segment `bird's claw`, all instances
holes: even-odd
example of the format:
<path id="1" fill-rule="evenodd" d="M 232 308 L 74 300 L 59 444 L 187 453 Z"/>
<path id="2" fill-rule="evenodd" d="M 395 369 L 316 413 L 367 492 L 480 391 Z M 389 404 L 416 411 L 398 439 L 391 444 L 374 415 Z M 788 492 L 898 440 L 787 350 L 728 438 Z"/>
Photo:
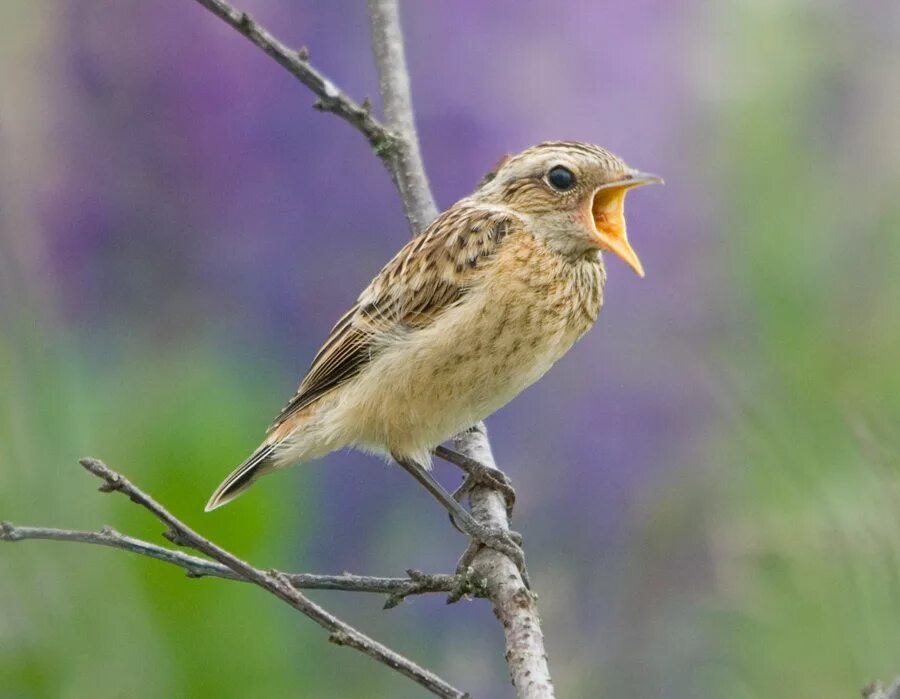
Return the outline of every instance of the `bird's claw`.
<path id="1" fill-rule="evenodd" d="M 479 531 L 475 533 L 468 547 L 459 560 L 456 570 L 457 575 L 464 575 L 471 565 L 473 560 L 479 551 L 485 547 L 490 548 L 510 558 L 519 570 L 526 588 L 530 590 L 530 579 L 526 568 L 521 534 L 514 531 L 484 527 Z"/>
<path id="2" fill-rule="evenodd" d="M 468 467 L 463 483 L 452 493 L 452 497 L 458 502 L 462 502 L 465 497 L 469 495 L 475 487 L 482 486 L 498 491 L 503 495 L 506 507 L 507 518 L 511 519 L 516 499 L 516 492 L 506 474 L 498 469 L 484 466 L 478 463 L 477 467 Z M 464 531 L 451 512 L 449 518 L 452 525 L 459 531 L 464 533 Z"/>
<path id="3" fill-rule="evenodd" d="M 516 492 L 506 474 L 498 469 L 479 464 L 475 466 L 471 466 L 466 469 L 466 475 L 462 484 L 452 495 L 459 502 L 477 486 L 483 486 L 500 492 L 505 499 L 507 517 L 511 519 L 516 500 Z"/>

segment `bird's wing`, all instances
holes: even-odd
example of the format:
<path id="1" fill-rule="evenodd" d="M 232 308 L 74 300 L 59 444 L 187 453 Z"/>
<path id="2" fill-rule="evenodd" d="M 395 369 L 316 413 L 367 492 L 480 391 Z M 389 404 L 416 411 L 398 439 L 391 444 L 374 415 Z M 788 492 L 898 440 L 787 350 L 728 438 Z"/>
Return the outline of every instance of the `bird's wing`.
<path id="1" fill-rule="evenodd" d="M 409 242 L 381 271 L 359 297 L 354 305 L 335 325 L 294 395 L 275 420 L 270 431 L 327 393 L 355 377 L 379 353 L 385 342 L 399 331 L 415 331 L 429 326 L 446 310 L 458 302 L 480 279 L 486 265 L 508 235 L 522 225 L 518 219 L 503 211 L 485 210 L 463 200 L 437 218 L 426 231 Z"/>

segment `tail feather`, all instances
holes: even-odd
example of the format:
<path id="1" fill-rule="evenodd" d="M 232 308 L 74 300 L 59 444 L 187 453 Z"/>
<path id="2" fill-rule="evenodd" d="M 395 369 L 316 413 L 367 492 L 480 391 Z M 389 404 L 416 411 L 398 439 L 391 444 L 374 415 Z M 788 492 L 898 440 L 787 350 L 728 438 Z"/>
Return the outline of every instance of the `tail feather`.
<path id="1" fill-rule="evenodd" d="M 259 448 L 224 480 L 213 493 L 205 508 L 206 513 L 228 503 L 235 499 L 251 486 L 253 482 L 271 468 L 276 444 L 265 444 Z"/>

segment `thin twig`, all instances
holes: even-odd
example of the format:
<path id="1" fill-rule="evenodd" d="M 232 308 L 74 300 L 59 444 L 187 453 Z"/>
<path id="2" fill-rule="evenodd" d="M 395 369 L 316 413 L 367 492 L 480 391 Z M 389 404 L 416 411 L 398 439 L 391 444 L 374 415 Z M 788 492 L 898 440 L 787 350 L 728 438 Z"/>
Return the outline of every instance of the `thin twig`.
<path id="1" fill-rule="evenodd" d="M 256 22 L 245 12 L 240 11 L 222 0 L 195 0 L 201 5 L 234 28 L 290 72 L 319 98 L 314 105 L 316 109 L 335 114 L 353 126 L 364 135 L 376 153 L 391 170 L 390 160 L 398 138 L 372 115 L 367 100 L 360 105 L 318 70 L 310 64 L 308 48 L 293 50 L 289 48 Z"/>
<path id="2" fill-rule="evenodd" d="M 437 217 L 438 211 L 433 198 L 421 157 L 412 104 L 409 73 L 406 64 L 403 38 L 398 7 L 396 0 L 368 0 L 372 44 L 379 81 L 379 87 L 386 125 L 398 138 L 396 147 L 389 156 L 392 162 L 391 169 L 411 228 L 414 234 L 420 233 Z"/>
<path id="3" fill-rule="evenodd" d="M 20 526 L 7 522 L 0 522 L 0 541 L 47 540 L 83 543 L 121 549 L 174 565 L 185 570 L 188 576 L 194 578 L 211 577 L 246 582 L 246 579 L 222 564 L 125 535 L 109 527 L 104 527 L 98 531 L 77 530 L 41 527 Z M 461 583 L 457 575 L 443 574 L 428 574 L 412 569 L 407 571 L 407 577 L 385 577 L 350 574 L 330 575 L 299 573 L 279 573 L 297 589 L 307 589 L 373 593 L 389 595 L 385 608 L 391 608 L 408 596 L 432 593 L 450 593 Z M 472 596 L 478 596 L 478 589 L 473 587 L 469 590 Z"/>
<path id="4" fill-rule="evenodd" d="M 169 527 L 164 536 L 177 545 L 189 547 L 201 552 L 225 566 L 240 577 L 265 589 L 330 632 L 329 640 L 336 644 L 352 647 L 408 677 L 437 696 L 453 699 L 461 699 L 467 695 L 432 673 L 402 655 L 367 636 L 313 602 L 294 587 L 287 576 L 276 571 L 265 571 L 258 569 L 203 537 L 175 517 L 151 497 L 97 459 L 85 457 L 80 463 L 91 473 L 104 481 L 100 488 L 102 492 L 120 492 L 150 512 Z"/>

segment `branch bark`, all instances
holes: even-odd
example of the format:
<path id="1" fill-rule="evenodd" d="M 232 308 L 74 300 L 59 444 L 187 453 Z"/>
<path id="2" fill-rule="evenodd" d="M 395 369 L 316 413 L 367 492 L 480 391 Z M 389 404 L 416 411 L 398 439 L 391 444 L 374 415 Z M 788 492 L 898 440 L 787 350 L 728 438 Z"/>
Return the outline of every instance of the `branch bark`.
<path id="1" fill-rule="evenodd" d="M 386 125 L 397 137 L 396 146 L 389 155 L 387 163 L 399 192 L 410 227 L 414 235 L 420 233 L 436 218 L 439 213 L 435 204 L 421 157 L 413 110 L 409 74 L 406 63 L 404 45 L 397 0 L 368 0 L 372 44 L 379 81 L 379 87 Z"/>
<path id="2" fill-rule="evenodd" d="M 494 612 L 504 629 L 507 662 L 512 682 L 520 699 L 553 699 L 554 693 L 535 596 L 527 587 L 515 563 L 508 557 L 492 549 L 482 548 L 471 563 L 476 576 L 484 581 L 486 597 L 491 601 Z M 479 486 L 474 488 L 469 498 L 472 514 L 479 521 L 493 528 L 509 531 L 506 502 L 501 492 L 491 488 Z M 469 431 L 456 436 L 453 443 L 457 450 L 490 468 L 497 468 L 484 424 L 480 423 Z"/>
<path id="3" fill-rule="evenodd" d="M 75 530 L 43 527 L 18 526 L 8 522 L 0 522 L 0 541 L 46 540 L 92 544 L 128 551 L 180 567 L 192 578 L 211 577 L 246 582 L 244 578 L 223 564 L 125 535 L 109 527 L 104 527 L 98 531 Z M 478 587 L 467 584 L 456 575 L 444 574 L 428 574 L 411 568 L 405 577 L 383 577 L 351 574 L 329 575 L 301 573 L 278 573 L 294 587 L 300 589 L 328 590 L 384 594 L 388 596 L 384 608 L 392 608 L 408 596 L 432 593 L 452 593 L 461 583 L 472 597 L 483 596 Z"/>
<path id="4" fill-rule="evenodd" d="M 421 157 L 415 125 L 408 71 L 406 64 L 397 0 L 368 0 L 372 39 L 390 147 L 375 149 L 391 176 L 399 192 L 413 236 L 419 233 L 438 215 Z M 475 557 L 472 567 L 483 576 L 495 612 L 503 625 L 506 641 L 506 657 L 511 677 L 519 699 L 552 699 L 554 695 L 535 598 L 528 590 L 519 571 L 511 559 L 486 548 Z M 479 486 L 468 497 L 473 515 L 485 525 L 509 530 L 503 495 L 496 490 Z M 454 440 L 457 450 L 489 467 L 496 468 L 485 426 L 481 422 L 470 431 L 456 436 Z M 275 58 L 272 50 L 258 41 L 262 37 L 272 37 L 257 30 L 257 37 L 250 39 Z M 205 6 L 214 5 L 228 7 L 222 0 L 196 0 Z M 372 139 L 364 130 L 360 129 L 374 146 Z M 230 16 L 241 14 L 231 9 Z"/>
<path id="5" fill-rule="evenodd" d="M 437 214 L 422 161 L 415 127 L 408 71 L 406 66 L 397 0 L 368 0 L 372 37 L 386 124 L 400 139 L 392 158 L 385 160 L 397 185 L 413 234 L 418 234 Z M 504 629 L 507 661 L 511 678 L 519 699 L 552 699 L 554 694 L 535 597 L 528 589 L 522 575 L 512 559 L 491 549 L 483 548 L 472 561 L 472 568 L 485 582 L 487 595 Z M 474 489 L 468 499 L 473 516 L 482 523 L 494 529 L 510 531 L 504 495 L 498 490 L 482 486 Z M 484 424 L 480 423 L 470 430 L 454 437 L 454 445 L 459 452 L 490 468 L 497 469 Z"/>
<path id="6" fill-rule="evenodd" d="M 194 576 L 213 576 L 251 582 L 265 589 L 329 631 L 332 642 L 353 647 L 409 677 L 437 696 L 458 698 L 467 696 L 440 678 L 351 627 L 305 597 L 298 588 L 335 589 L 389 593 L 387 606 L 395 605 L 407 595 L 452 587 L 451 597 L 473 592 L 469 576 L 426 576 L 410 571 L 407 579 L 370 578 L 359 576 L 311 576 L 259 570 L 197 534 L 132 484 L 96 459 L 83 459 L 82 465 L 105 482 L 101 490 L 123 492 L 168 525 L 167 537 L 175 544 L 188 546 L 211 557 L 216 563 L 127 537 L 109 529 L 93 532 L 17 527 L 5 523 L 0 529 L 0 540 L 12 541 L 41 538 L 97 544 L 125 549 L 179 566 Z M 235 29 L 296 77 L 318 97 L 314 107 L 337 115 L 363 134 L 388 171 L 397 188 L 413 235 L 420 233 L 438 214 L 423 166 L 415 124 L 397 0 L 368 0 L 373 47 L 386 126 L 373 117 L 367 99 L 360 105 L 310 64 L 307 49 L 291 50 L 250 17 L 222 0 L 195 0 Z M 519 699 L 550 699 L 554 696 L 535 599 L 511 557 L 484 547 L 472 557 L 471 570 L 482 580 L 484 596 L 488 597 L 504 629 L 508 668 Z M 491 529 L 510 531 L 503 492 L 480 484 L 468 495 L 472 516 Z M 454 438 L 457 451 L 489 468 L 497 469 L 483 422 Z"/>
<path id="7" fill-rule="evenodd" d="M 439 677 L 400 654 L 369 637 L 314 603 L 297 589 L 286 575 L 277 571 L 265 571 L 258 569 L 198 534 L 170 513 L 151 497 L 97 459 L 85 458 L 80 462 L 84 468 L 105 482 L 100 487 L 101 492 L 119 492 L 147 510 L 168 527 L 164 536 L 176 545 L 190 547 L 208 556 L 228 569 L 242 580 L 258 585 L 312 620 L 329 632 L 329 640 L 336 644 L 351 647 L 406 676 L 437 696 L 449 699 L 462 699 L 468 696 Z"/>
<path id="8" fill-rule="evenodd" d="M 319 98 L 313 105 L 318 110 L 335 114 L 361 132 L 384 163 L 393 177 L 394 150 L 398 141 L 397 136 L 373 117 L 367 99 L 360 105 L 312 65 L 309 60 L 309 52 L 305 47 L 297 50 L 290 49 L 251 18 L 250 14 L 238 10 L 222 0 L 195 0 L 201 5 L 234 28 L 286 69 Z"/>

